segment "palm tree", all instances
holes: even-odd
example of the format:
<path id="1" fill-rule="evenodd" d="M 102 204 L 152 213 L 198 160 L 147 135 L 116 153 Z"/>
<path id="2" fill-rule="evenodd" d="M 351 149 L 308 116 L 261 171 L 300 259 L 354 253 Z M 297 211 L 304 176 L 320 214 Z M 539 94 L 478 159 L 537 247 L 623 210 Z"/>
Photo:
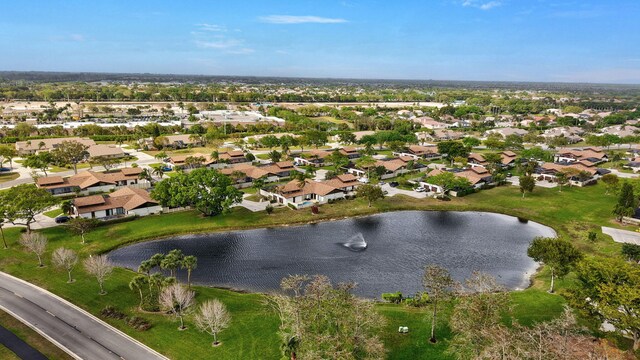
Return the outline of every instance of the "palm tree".
<path id="1" fill-rule="evenodd" d="M 148 182 L 153 183 L 153 179 L 154 180 L 150 171 L 146 168 L 142 170 L 142 171 L 139 175 L 139 179 L 150 181 Z"/>
<path id="2" fill-rule="evenodd" d="M 152 174 L 159 178 L 158 179 L 162 180 L 164 173 L 164 169 L 162 166 L 158 166 L 153 169 Z"/>
<path id="3" fill-rule="evenodd" d="M 132 290 L 137 290 L 139 294 L 140 298 L 140 302 L 139 307 L 142 307 L 144 299 L 142 288 L 146 282 L 148 282 L 147 278 L 145 276 L 141 275 L 137 275 L 131 280 L 129 284 L 129 288 Z"/>
<path id="4" fill-rule="evenodd" d="M 190 290 L 190 286 L 191 282 L 190 283 L 191 275 L 192 271 L 197 267 L 197 259 L 194 255 L 184 256 L 180 267 L 187 270 L 187 279 L 188 287 Z"/>

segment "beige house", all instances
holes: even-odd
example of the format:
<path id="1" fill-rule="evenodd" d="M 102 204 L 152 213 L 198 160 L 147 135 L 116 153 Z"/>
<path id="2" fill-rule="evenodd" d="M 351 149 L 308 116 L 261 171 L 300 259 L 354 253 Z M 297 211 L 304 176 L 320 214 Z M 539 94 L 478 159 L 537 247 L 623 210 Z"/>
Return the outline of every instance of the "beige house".
<path id="1" fill-rule="evenodd" d="M 40 139 L 36 139 L 25 141 L 20 141 L 16 142 L 15 146 L 17 151 L 20 156 L 24 156 L 37 153 L 43 151 L 50 151 L 56 148 L 65 141 L 74 141 L 82 144 L 88 147 L 95 146 L 96 144 L 93 140 L 86 138 L 72 137 L 67 138 L 58 138 Z"/>
<path id="2" fill-rule="evenodd" d="M 332 179 L 320 182 L 306 179 L 303 183 L 297 180 L 293 180 L 281 186 L 269 190 L 261 189 L 260 194 L 281 204 L 299 209 L 319 204 L 323 204 L 333 200 L 343 199 L 349 195 L 353 195 L 353 193 L 360 184 L 356 177 L 351 174 L 343 174 Z"/>
<path id="3" fill-rule="evenodd" d="M 125 152 L 120 147 L 113 145 L 98 144 L 91 146 L 87 149 L 90 158 L 100 157 L 115 158 L 121 158 L 126 156 Z"/>

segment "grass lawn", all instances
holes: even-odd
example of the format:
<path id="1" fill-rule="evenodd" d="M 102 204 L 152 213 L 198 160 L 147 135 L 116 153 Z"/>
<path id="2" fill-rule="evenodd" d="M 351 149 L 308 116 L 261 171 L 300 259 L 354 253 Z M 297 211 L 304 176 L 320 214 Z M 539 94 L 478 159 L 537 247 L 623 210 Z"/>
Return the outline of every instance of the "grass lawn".
<path id="1" fill-rule="evenodd" d="M 4 327 L 12 332 L 24 341 L 39 351 L 48 358 L 54 360 L 69 360 L 73 358 L 54 345 L 30 328 L 8 314 L 0 310 L 0 323 Z M 0 345 L 0 359 L 19 359 L 15 354 L 4 346 Z"/>
<path id="2" fill-rule="evenodd" d="M 128 314 L 134 314 L 150 320 L 154 327 L 143 333 L 128 328 L 122 321 L 105 319 L 110 323 L 173 359 L 187 359 L 213 357 L 217 359 L 279 358 L 278 318 L 264 306 L 262 295 L 238 293 L 226 290 L 195 286 L 198 302 L 216 297 L 226 304 L 232 315 L 231 327 L 220 334 L 224 346 L 212 349 L 209 337 L 196 331 L 191 321 L 187 321 L 190 330 L 178 333 L 176 320 L 164 315 L 139 313 L 135 310 L 138 300 L 136 293 L 129 289 L 128 284 L 134 274 L 128 270 L 118 268 L 105 284 L 109 294 L 105 296 L 97 296 L 98 287 L 95 279 L 89 278 L 79 265 L 75 272 L 76 283 L 66 284 L 65 272 L 52 268 L 49 260 L 51 251 L 61 246 L 77 250 L 82 258 L 133 242 L 180 234 L 243 229 L 314 222 L 386 211 L 421 209 L 426 210 L 458 210 L 489 211 L 517 216 L 551 226 L 560 234 L 566 236 L 585 252 L 608 256 L 620 253 L 620 246 L 602 234 L 599 241 L 592 243 L 586 239 L 586 231 L 592 228 L 600 232 L 599 225 L 621 226 L 612 221 L 611 210 L 616 202 L 615 195 L 606 195 L 603 185 L 584 188 L 545 189 L 537 188 L 523 199 L 517 187 L 507 186 L 487 190 L 461 198 L 444 201 L 396 196 L 376 202 L 370 209 L 362 199 L 343 201 L 321 206 L 319 215 L 312 215 L 310 210 L 293 211 L 287 208 L 277 208 L 269 217 L 263 212 L 254 213 L 243 208 L 233 208 L 230 213 L 213 217 L 204 217 L 193 211 L 144 217 L 133 221 L 99 227 L 87 235 L 87 244 L 81 245 L 79 236 L 72 235 L 63 227 L 50 228 L 42 231 L 49 239 L 48 253 L 44 257 L 48 267 L 37 269 L 35 256 L 22 250 L 16 242 L 21 229 L 9 228 L 5 230 L 10 248 L 0 252 L 0 269 L 44 287 L 99 316 L 99 311 L 107 305 L 112 305 Z M 430 325 L 426 310 L 382 303 L 376 307 L 387 319 L 386 330 L 382 335 L 391 359 L 450 359 L 443 352 L 451 335 L 444 320 L 437 330 L 442 341 L 434 345 L 428 343 L 426 335 Z M 535 275 L 532 288 L 511 293 L 515 318 L 524 325 L 550 319 L 562 312 L 563 296 L 546 293 L 549 276 L 544 270 Z M 557 283 L 558 294 L 563 294 L 573 279 L 569 277 Z M 406 335 L 397 334 L 399 325 L 410 327 L 410 333 Z"/>
<path id="3" fill-rule="evenodd" d="M 354 129 L 354 124 L 344 120 L 338 119 L 334 117 L 328 116 L 321 116 L 319 117 L 310 117 L 311 120 L 321 122 L 328 122 L 338 124 L 347 124 L 347 125 L 350 129 Z"/>
<path id="4" fill-rule="evenodd" d="M 51 218 L 55 218 L 63 213 L 62 209 L 58 208 L 56 208 L 56 209 L 45 212 L 43 214 Z"/>
<path id="5" fill-rule="evenodd" d="M 13 172 L 3 172 L 1 173 L 0 174 L 0 183 L 2 183 L 10 181 L 17 179 L 20 175 L 19 173 Z"/>

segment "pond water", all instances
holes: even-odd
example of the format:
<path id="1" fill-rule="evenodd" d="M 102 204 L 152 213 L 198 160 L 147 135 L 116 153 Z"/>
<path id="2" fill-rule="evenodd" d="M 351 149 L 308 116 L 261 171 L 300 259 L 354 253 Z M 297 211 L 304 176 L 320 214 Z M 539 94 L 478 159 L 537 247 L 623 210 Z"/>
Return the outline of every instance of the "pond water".
<path id="1" fill-rule="evenodd" d="M 434 263 L 446 267 L 457 280 L 462 280 L 476 270 L 493 274 L 499 282 L 512 289 L 528 287 L 529 277 L 536 269 L 536 263 L 525 254 L 528 246 L 535 236 L 556 236 L 552 228 L 506 215 L 478 212 L 415 211 L 400 211 L 308 225 L 183 236 L 135 244 L 114 250 L 109 255 L 110 259 L 119 266 L 136 269 L 141 261 L 157 253 L 166 253 L 173 249 L 180 249 L 187 255 L 197 255 L 198 265 L 192 276 L 193 283 L 253 291 L 265 292 L 278 288 L 281 279 L 290 274 L 325 274 L 334 282 L 354 281 L 359 285 L 354 293 L 378 299 L 382 292 L 400 291 L 406 294 L 412 294 L 421 289 L 422 270 L 425 265 Z M 186 278 L 185 271 L 180 271 L 179 278 Z"/>

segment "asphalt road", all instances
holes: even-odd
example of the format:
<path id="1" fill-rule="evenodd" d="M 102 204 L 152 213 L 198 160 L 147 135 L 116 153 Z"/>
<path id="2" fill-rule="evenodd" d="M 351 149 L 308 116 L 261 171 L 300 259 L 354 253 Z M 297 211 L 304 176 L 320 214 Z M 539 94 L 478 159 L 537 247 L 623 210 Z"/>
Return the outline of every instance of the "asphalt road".
<path id="1" fill-rule="evenodd" d="M 21 359 L 26 360 L 48 360 L 45 356 L 37 350 L 25 342 L 10 331 L 0 325 L 0 343 L 4 345 L 14 353 Z"/>
<path id="2" fill-rule="evenodd" d="M 91 360 L 100 359 L 151 360 L 167 358 L 135 340 L 72 304 L 40 288 L 4 273 L 0 271 L 0 308 L 26 324 L 75 358 Z"/>

